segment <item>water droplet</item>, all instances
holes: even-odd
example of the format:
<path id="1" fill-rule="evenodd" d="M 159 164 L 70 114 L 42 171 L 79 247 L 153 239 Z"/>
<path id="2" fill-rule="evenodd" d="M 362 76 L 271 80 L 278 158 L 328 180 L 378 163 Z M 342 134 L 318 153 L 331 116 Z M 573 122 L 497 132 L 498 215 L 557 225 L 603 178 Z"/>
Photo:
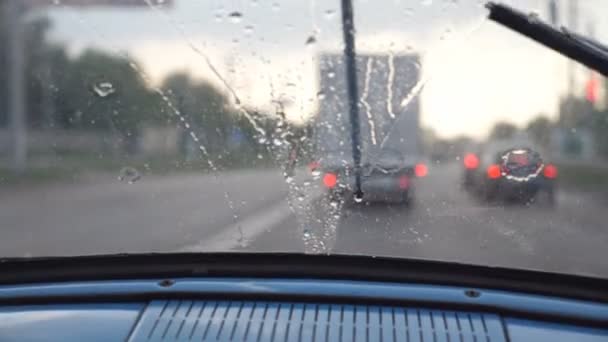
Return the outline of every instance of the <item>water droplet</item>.
<path id="1" fill-rule="evenodd" d="M 262 158 L 263 160 L 263 155 L 262 154 L 258 154 L 257 157 L 257 158 L 261 160 Z"/>
<path id="2" fill-rule="evenodd" d="M 326 94 L 322 91 L 319 91 L 316 95 L 319 100 L 322 100 L 326 98 Z"/>
<path id="3" fill-rule="evenodd" d="M 273 11 L 278 12 L 280 9 L 280 4 L 276 2 L 275 1 L 272 5 L 272 7 L 271 7 Z"/>
<path id="4" fill-rule="evenodd" d="M 317 41 L 315 36 L 314 35 L 310 35 L 307 39 L 305 43 L 307 46 L 311 46 L 315 45 Z"/>
<path id="5" fill-rule="evenodd" d="M 294 178 L 290 176 L 286 176 L 285 178 L 285 182 L 289 184 L 293 183 L 294 179 Z"/>
<path id="6" fill-rule="evenodd" d="M 303 236 L 305 239 L 309 239 L 313 236 L 312 235 L 308 229 L 304 229 L 303 232 Z"/>
<path id="7" fill-rule="evenodd" d="M 539 22 L 540 18 L 540 16 L 538 12 L 534 11 L 528 14 L 528 21 L 532 23 L 534 23 Z"/>
<path id="8" fill-rule="evenodd" d="M 140 179 L 141 179 L 141 174 L 135 168 L 131 167 L 123 167 L 120 171 L 118 179 L 120 181 L 125 181 L 129 183 L 130 184 L 132 184 L 136 182 Z"/>
<path id="9" fill-rule="evenodd" d="M 93 87 L 94 92 L 100 97 L 106 97 L 114 93 L 115 89 L 111 82 L 102 82 L 95 84 Z"/>
<path id="10" fill-rule="evenodd" d="M 244 33 L 247 35 L 251 35 L 253 33 L 254 29 L 255 28 L 251 25 L 248 25 L 244 27 Z"/>
<path id="11" fill-rule="evenodd" d="M 237 23 L 241 22 L 243 16 L 242 13 L 241 13 L 237 11 L 233 11 L 235 12 L 231 12 L 228 16 L 231 22 L 233 23 Z"/>
<path id="12" fill-rule="evenodd" d="M 335 72 L 331 71 L 332 72 L 328 72 L 327 77 L 331 79 L 332 79 L 336 76 Z"/>
<path id="13" fill-rule="evenodd" d="M 336 11 L 332 9 L 329 9 L 325 11 L 325 18 L 327 19 L 331 19 L 335 16 L 336 12 Z"/>
<path id="14" fill-rule="evenodd" d="M 313 179 L 319 179 L 321 174 L 321 171 L 317 170 L 315 170 L 311 172 Z"/>
<path id="15" fill-rule="evenodd" d="M 422 0 L 422 5 L 424 6 L 428 6 L 432 5 L 432 2 L 434 1 L 430 0 Z"/>
<path id="16" fill-rule="evenodd" d="M 361 203 L 363 201 L 363 197 L 361 193 L 356 193 L 353 198 L 355 203 Z"/>
<path id="17" fill-rule="evenodd" d="M 273 144 L 276 146 L 281 146 L 283 143 L 280 139 L 276 138 L 274 139 L 273 140 Z"/>
<path id="18" fill-rule="evenodd" d="M 258 139 L 258 143 L 262 144 L 266 144 L 267 142 L 267 138 L 265 137 L 261 137 Z"/>

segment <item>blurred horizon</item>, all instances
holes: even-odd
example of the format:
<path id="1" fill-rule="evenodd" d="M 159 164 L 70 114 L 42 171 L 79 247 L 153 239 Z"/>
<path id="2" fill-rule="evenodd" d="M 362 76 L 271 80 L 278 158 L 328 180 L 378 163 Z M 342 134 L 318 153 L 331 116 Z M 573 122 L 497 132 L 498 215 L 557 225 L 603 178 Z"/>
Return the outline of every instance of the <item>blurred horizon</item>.
<path id="1" fill-rule="evenodd" d="M 49 34 L 51 40 L 61 42 L 73 55 L 93 46 L 114 54 L 126 54 L 140 64 L 155 86 L 172 72 L 186 72 L 194 78 L 204 79 L 226 92 L 225 81 L 237 93 L 244 104 L 265 111 L 272 110 L 272 101 L 281 96 L 291 104 L 286 110 L 289 119 L 300 122 L 314 116 L 318 81 L 315 77 L 315 60 L 320 53 L 341 50 L 338 2 L 274 2 L 270 1 L 196 2 L 185 0 L 176 0 L 166 9 L 141 8 L 133 9 L 92 8 L 85 10 L 62 7 L 61 3 L 38 12 L 54 21 Z M 555 120 L 558 116 L 559 99 L 565 92 L 567 61 L 553 52 L 484 20 L 485 10 L 479 2 L 470 0 L 457 3 L 439 2 L 428 4 L 416 1 L 387 5 L 391 13 L 380 11 L 382 4 L 359 1 L 355 3 L 358 51 L 362 53 L 417 53 L 421 55 L 423 74 L 428 81 L 421 94 L 423 126 L 432 128 L 439 137 L 450 138 L 466 135 L 478 139 L 484 138 L 495 122 L 502 119 L 523 127 L 536 116 L 543 115 Z M 511 1 L 515 6 L 547 18 L 547 1 Z M 586 22 L 594 22 L 596 35 L 605 36 L 602 22 L 594 19 L 591 3 L 585 2 L 580 10 Z M 584 67 L 578 67 L 576 91 L 582 93 L 587 76 Z M 210 69 L 206 57 L 221 76 L 221 81 Z M 286 18 L 285 13 L 301 13 L 294 18 Z M 114 25 L 105 25 L 111 17 Z"/>

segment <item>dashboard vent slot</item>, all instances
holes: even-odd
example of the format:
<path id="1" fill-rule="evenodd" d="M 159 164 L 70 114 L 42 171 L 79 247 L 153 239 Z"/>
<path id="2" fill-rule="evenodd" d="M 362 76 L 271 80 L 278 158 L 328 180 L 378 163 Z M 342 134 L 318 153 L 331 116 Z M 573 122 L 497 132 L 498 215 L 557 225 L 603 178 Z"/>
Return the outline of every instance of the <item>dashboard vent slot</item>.
<path id="1" fill-rule="evenodd" d="M 501 320 L 498 315 L 472 312 L 463 312 L 382 306 L 251 301 L 158 300 L 150 302 L 133 332 L 130 341 L 273 341 L 277 342 L 290 341 L 312 342 L 337 341 L 380 341 L 384 342 L 397 341 L 425 342 L 436 341 L 457 342 L 455 341 L 498 342 L 506 341 Z"/>

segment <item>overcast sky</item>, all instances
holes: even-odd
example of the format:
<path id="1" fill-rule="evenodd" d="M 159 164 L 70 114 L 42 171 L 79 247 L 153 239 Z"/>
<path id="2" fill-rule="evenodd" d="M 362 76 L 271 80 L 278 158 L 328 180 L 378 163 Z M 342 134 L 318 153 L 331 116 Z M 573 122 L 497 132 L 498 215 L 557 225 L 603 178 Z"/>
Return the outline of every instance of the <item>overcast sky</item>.
<path id="1" fill-rule="evenodd" d="M 342 49 L 339 0 L 174 0 L 174 5 L 167 9 L 156 9 L 152 7 L 76 10 L 57 5 L 43 11 L 53 19 L 52 39 L 66 43 L 73 54 L 91 45 L 117 54 L 127 53 L 138 61 L 156 84 L 168 73 L 181 70 L 224 87 L 221 76 L 246 104 L 267 108 L 273 99 L 282 98 L 292 103 L 288 113 L 295 119 L 307 118 L 315 110 L 318 78 L 315 57 L 322 51 L 338 51 Z M 499 119 L 523 124 L 538 113 L 554 116 L 558 97 L 565 89 L 566 61 L 555 54 L 484 19 L 486 11 L 478 0 L 354 0 L 357 32 L 357 47 L 360 52 L 389 53 L 419 53 L 422 57 L 423 78 L 426 82 L 422 92 L 422 123 L 444 136 L 463 134 L 481 137 L 486 135 L 490 126 Z M 580 26 L 583 32 L 596 13 L 608 13 L 608 2 L 600 0 L 582 0 Z M 508 2 L 521 9 L 537 12 L 546 19 L 547 0 L 514 0 Z M 608 28 L 597 19 L 595 30 L 598 37 L 606 41 Z M 582 68 L 578 71 L 581 82 L 586 75 Z M 212 72 L 208 62 L 219 72 L 219 77 Z"/>

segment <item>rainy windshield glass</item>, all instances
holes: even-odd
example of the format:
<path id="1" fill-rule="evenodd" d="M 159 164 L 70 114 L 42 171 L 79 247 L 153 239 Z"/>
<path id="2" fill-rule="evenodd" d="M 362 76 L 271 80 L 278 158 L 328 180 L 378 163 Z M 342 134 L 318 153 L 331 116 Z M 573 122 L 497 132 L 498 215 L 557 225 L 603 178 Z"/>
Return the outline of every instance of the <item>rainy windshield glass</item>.
<path id="1" fill-rule="evenodd" d="M 342 4 L 345 0 L 7 0 L 0 2 L 0 168 L 0 257 L 60 256 L 156 252 L 278 252 L 348 254 L 418 258 L 608 277 L 608 229 L 608 118 L 606 80 L 598 74 L 488 20 L 482 0 L 352 0 L 353 30 L 344 29 Z M 608 24 L 600 16 L 608 10 L 606 1 L 510 0 L 509 4 L 535 19 L 608 42 Z"/>

